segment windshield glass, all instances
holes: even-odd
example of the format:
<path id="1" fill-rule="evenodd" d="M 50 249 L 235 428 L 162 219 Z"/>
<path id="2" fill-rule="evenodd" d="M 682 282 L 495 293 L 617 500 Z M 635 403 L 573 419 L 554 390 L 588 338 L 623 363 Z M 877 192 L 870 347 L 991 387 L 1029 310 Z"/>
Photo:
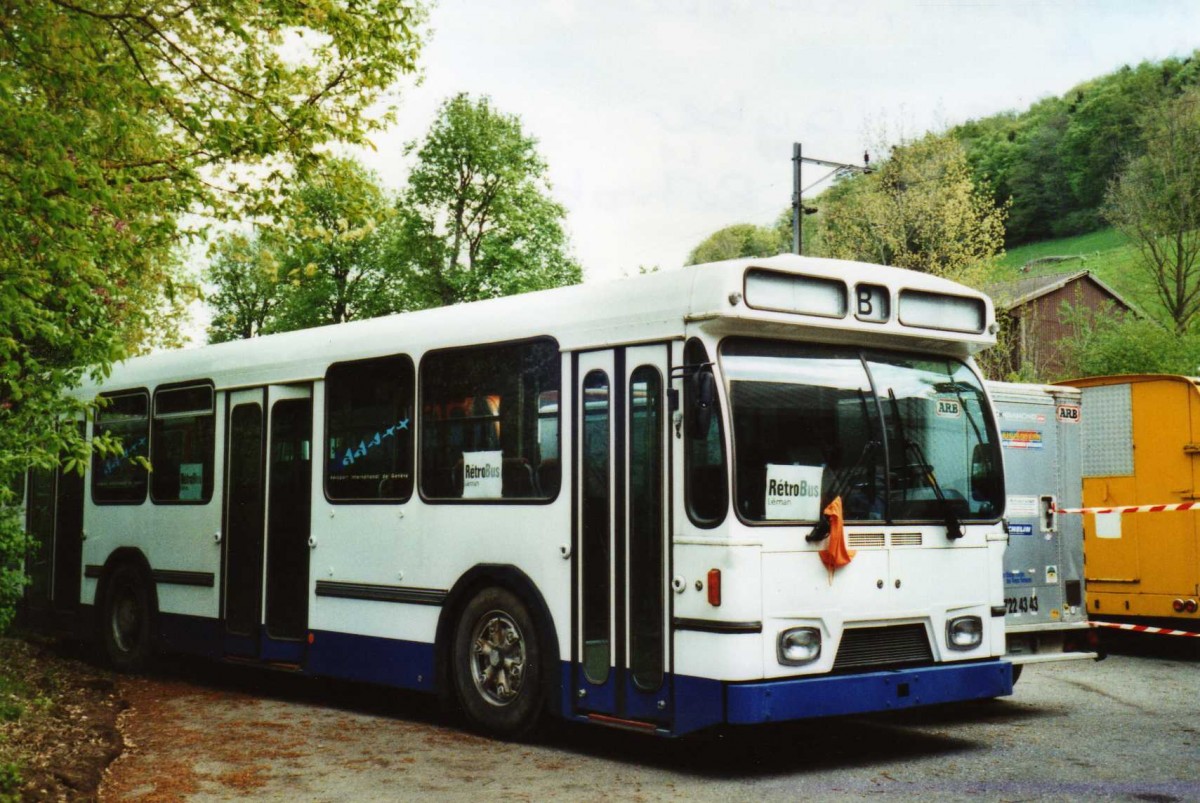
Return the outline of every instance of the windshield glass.
<path id="1" fill-rule="evenodd" d="M 1003 489 L 997 443 L 984 392 L 974 374 L 958 360 L 817 345 L 731 339 L 722 346 L 722 366 L 730 385 L 737 509 L 749 521 L 815 522 L 826 504 L 840 496 L 847 521 L 944 521 L 948 513 L 961 518 L 991 520 L 1001 514 Z"/>

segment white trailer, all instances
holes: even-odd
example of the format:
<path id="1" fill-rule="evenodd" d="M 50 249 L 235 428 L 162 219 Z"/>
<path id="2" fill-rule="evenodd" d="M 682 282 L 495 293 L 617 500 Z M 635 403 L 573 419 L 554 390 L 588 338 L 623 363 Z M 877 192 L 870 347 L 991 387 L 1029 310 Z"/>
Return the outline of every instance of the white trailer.
<path id="1" fill-rule="evenodd" d="M 1044 385 L 990 382 L 986 385 L 995 411 L 1002 448 L 1007 499 L 1006 517 L 1009 540 L 1004 561 L 1005 618 L 1007 655 L 1014 664 L 1014 678 L 1023 664 L 1071 658 L 1097 658 L 1094 635 L 1088 626 L 1084 592 L 1082 523 L 1079 516 L 1058 516 L 1055 509 L 1078 507 L 1081 503 L 1081 394 L 1074 388 Z"/>

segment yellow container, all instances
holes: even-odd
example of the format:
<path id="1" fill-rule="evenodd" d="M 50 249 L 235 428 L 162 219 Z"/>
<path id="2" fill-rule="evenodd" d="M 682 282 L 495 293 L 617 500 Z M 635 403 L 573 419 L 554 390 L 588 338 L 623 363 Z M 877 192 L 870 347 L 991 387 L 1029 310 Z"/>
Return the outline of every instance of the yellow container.
<path id="1" fill-rule="evenodd" d="M 1200 501 L 1200 379 L 1162 374 L 1086 378 L 1063 383 L 1082 389 L 1082 435 L 1083 505 L 1089 507 L 1172 504 Z M 1103 619 L 1171 619 L 1192 621 L 1191 629 L 1200 624 L 1200 510 L 1187 511 L 1084 515 L 1085 577 L 1089 615 Z"/>

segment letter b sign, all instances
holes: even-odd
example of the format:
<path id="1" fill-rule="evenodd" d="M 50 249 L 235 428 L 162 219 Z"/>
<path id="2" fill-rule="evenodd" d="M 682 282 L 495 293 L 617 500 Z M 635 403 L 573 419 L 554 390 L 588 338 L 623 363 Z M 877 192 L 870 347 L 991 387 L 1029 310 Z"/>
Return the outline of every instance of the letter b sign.
<path id="1" fill-rule="evenodd" d="M 854 296 L 855 314 L 856 318 L 861 321 L 883 323 L 890 319 L 890 299 L 887 287 L 870 284 L 857 284 L 855 288 Z"/>

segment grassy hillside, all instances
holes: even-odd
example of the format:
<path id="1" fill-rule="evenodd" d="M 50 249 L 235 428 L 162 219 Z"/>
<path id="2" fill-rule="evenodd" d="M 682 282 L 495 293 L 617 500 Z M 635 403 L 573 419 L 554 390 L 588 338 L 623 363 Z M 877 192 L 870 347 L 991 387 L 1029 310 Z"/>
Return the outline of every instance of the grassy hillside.
<path id="1" fill-rule="evenodd" d="M 1164 314 L 1147 277 L 1137 267 L 1137 251 L 1119 231 L 1110 228 L 1082 235 L 1033 243 L 1009 250 L 999 264 L 992 280 L 1001 281 L 1018 279 L 1023 277 L 1075 271 L 1087 269 L 1127 300 L 1149 315 L 1160 319 Z M 1053 257 L 1072 257 L 1067 260 L 1052 260 Z"/>

